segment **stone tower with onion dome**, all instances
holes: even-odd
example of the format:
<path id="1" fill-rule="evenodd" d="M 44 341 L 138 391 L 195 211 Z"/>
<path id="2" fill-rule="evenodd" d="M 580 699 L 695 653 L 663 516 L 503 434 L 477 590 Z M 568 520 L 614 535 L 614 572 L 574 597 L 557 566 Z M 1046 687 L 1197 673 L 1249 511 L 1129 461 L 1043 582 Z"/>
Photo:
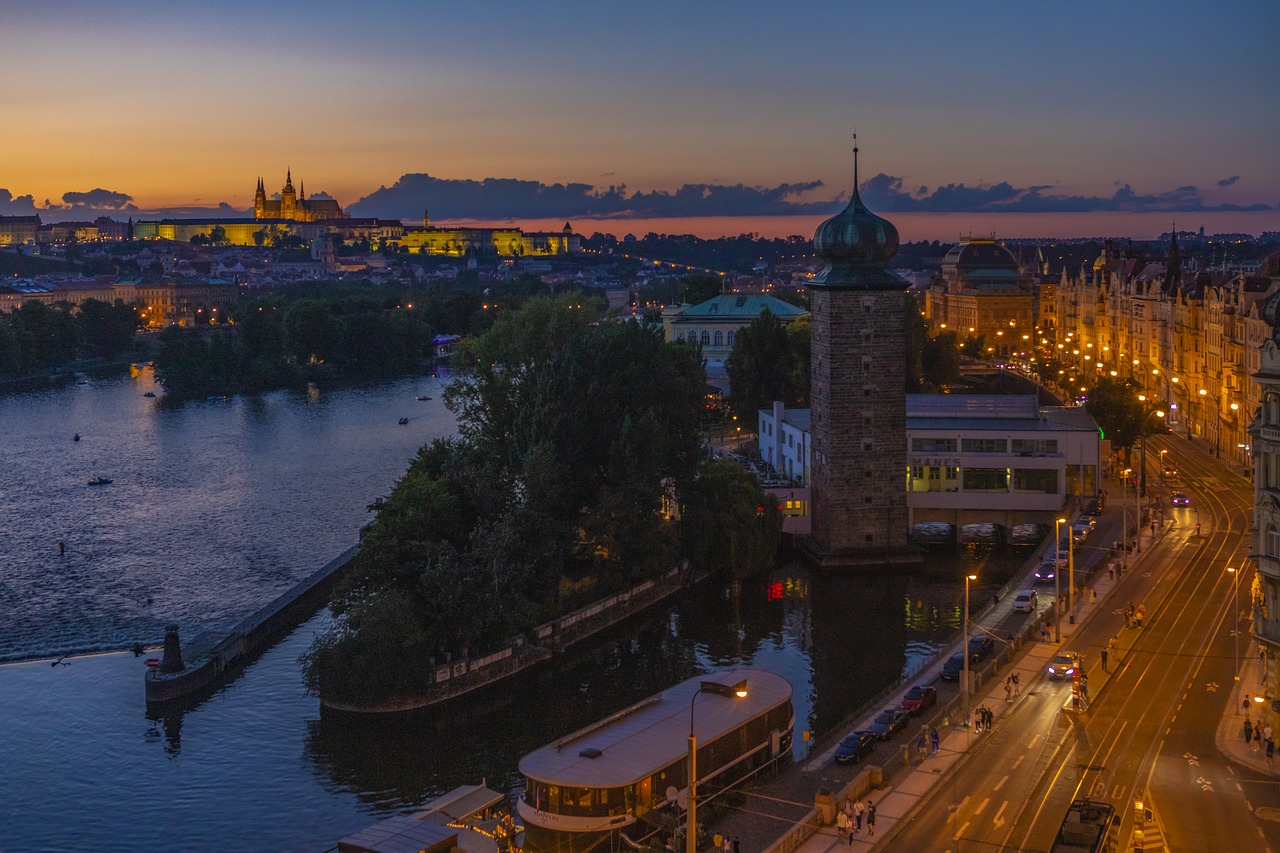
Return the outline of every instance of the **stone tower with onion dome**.
<path id="1" fill-rule="evenodd" d="M 885 267 L 898 250 L 898 233 L 891 223 L 867 210 L 858 194 L 856 144 L 854 148 L 854 191 L 846 209 L 819 225 L 814 238 L 815 249 L 827 267 L 808 284 L 811 314 L 811 534 L 806 546 L 811 557 L 823 566 L 864 565 L 919 561 L 919 554 L 909 546 L 909 518 L 906 500 L 906 360 L 905 293 L 910 284 Z"/>

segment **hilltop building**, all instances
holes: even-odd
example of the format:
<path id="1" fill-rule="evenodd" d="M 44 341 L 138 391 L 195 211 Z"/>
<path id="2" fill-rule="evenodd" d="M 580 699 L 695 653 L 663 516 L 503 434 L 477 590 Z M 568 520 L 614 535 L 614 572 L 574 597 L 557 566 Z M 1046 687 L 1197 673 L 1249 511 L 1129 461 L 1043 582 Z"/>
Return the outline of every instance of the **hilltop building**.
<path id="1" fill-rule="evenodd" d="M 287 170 L 286 181 L 282 190 L 280 199 L 267 199 L 263 179 L 259 177 L 255 193 L 254 210 L 254 220 L 280 220 L 304 222 L 313 222 L 346 218 L 336 199 L 329 198 L 307 199 L 302 184 L 296 193 L 291 180 L 291 170 Z"/>
<path id="2" fill-rule="evenodd" d="M 518 228 L 446 227 L 431 226 L 429 212 L 424 212 L 423 223 L 421 227 L 406 227 L 398 241 L 400 246 L 411 253 L 460 257 L 478 253 L 505 257 L 542 256 L 577 253 L 581 251 L 581 240 L 567 221 L 560 232 L 525 232 Z"/>
<path id="3" fill-rule="evenodd" d="M 669 306 L 662 311 L 665 339 L 669 342 L 682 340 L 701 345 L 703 357 L 709 362 L 724 362 L 732 351 L 738 332 L 768 310 L 785 325 L 809 315 L 805 310 L 768 295 L 750 294 L 721 294 L 696 305 Z"/>

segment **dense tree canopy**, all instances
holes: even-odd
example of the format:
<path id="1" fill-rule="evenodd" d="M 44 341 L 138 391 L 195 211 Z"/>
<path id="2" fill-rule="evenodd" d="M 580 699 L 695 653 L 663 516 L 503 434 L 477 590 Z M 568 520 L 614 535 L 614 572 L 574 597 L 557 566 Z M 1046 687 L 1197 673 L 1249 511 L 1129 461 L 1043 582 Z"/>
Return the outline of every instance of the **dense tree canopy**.
<path id="1" fill-rule="evenodd" d="M 809 323 L 799 324 L 792 330 L 766 308 L 752 323 L 738 331 L 732 351 L 725 365 L 730 385 L 730 405 L 736 411 L 754 420 L 755 412 L 770 405 L 774 401 L 781 401 L 790 406 L 802 406 L 808 403 L 810 331 Z"/>
<path id="2" fill-rule="evenodd" d="M 1130 448 L 1142 436 L 1168 431 L 1160 415 L 1160 409 L 1152 405 L 1151 401 L 1138 400 L 1141 390 L 1139 385 L 1131 380 L 1103 377 L 1088 392 L 1086 408 L 1098 423 L 1104 434 L 1116 448 Z"/>
<path id="3" fill-rule="evenodd" d="M 685 343 L 664 343 L 660 332 L 629 322 L 598 322 L 604 304 L 573 295 L 536 298 L 499 316 L 489 330 L 467 341 L 455 358 L 458 380 L 446 391 L 446 402 L 459 417 L 459 436 L 422 449 L 379 511 L 353 568 L 338 591 L 333 606 L 340 622 L 308 652 L 305 669 L 309 688 L 329 697 L 387 698 L 420 691 L 429 684 L 421 660 L 486 650 L 576 605 L 671 567 L 685 549 L 698 568 L 755 571 L 772 559 L 781 517 L 740 467 L 701 466 L 700 416 L 705 382 L 696 349 Z M 687 523 L 676 522 L 673 507 L 677 499 Z"/>
<path id="4" fill-rule="evenodd" d="M 90 358 L 109 361 L 121 357 L 134 346 L 140 317 L 132 307 L 119 302 L 112 304 L 89 299 L 76 309 L 66 302 L 49 306 L 42 302 L 28 302 L 8 314 L 0 313 L 0 376 L 23 376 L 44 373 L 64 367 L 77 359 Z"/>

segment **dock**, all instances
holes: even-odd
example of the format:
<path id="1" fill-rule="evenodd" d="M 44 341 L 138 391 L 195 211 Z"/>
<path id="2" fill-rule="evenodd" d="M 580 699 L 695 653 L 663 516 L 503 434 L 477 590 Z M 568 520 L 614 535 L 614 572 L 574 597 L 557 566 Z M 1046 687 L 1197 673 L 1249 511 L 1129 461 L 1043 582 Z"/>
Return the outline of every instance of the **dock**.
<path id="1" fill-rule="evenodd" d="M 170 702 L 190 696 L 218 683 L 228 669 L 246 662 L 267 649 L 275 641 L 314 614 L 326 603 L 333 587 L 359 551 L 359 544 L 350 547 L 317 571 L 308 576 L 224 633 L 210 632 L 199 635 L 179 651 L 176 625 L 166 629 L 165 656 L 159 666 L 150 668 L 145 675 L 145 691 L 147 704 Z"/>

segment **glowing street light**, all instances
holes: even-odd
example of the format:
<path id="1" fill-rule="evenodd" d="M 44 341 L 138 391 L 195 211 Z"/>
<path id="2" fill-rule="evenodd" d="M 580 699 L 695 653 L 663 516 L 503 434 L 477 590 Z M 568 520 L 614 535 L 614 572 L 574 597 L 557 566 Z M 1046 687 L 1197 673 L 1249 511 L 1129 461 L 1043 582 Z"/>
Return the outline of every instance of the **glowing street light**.
<path id="1" fill-rule="evenodd" d="M 734 686 L 711 681 L 701 682 L 698 690 L 694 692 L 690 707 L 690 729 L 688 741 L 688 801 L 686 835 L 686 853 L 697 853 L 696 832 L 696 753 L 697 743 L 694 728 L 694 704 L 699 695 L 705 692 L 725 697 L 745 698 L 748 694 L 745 679 Z"/>

